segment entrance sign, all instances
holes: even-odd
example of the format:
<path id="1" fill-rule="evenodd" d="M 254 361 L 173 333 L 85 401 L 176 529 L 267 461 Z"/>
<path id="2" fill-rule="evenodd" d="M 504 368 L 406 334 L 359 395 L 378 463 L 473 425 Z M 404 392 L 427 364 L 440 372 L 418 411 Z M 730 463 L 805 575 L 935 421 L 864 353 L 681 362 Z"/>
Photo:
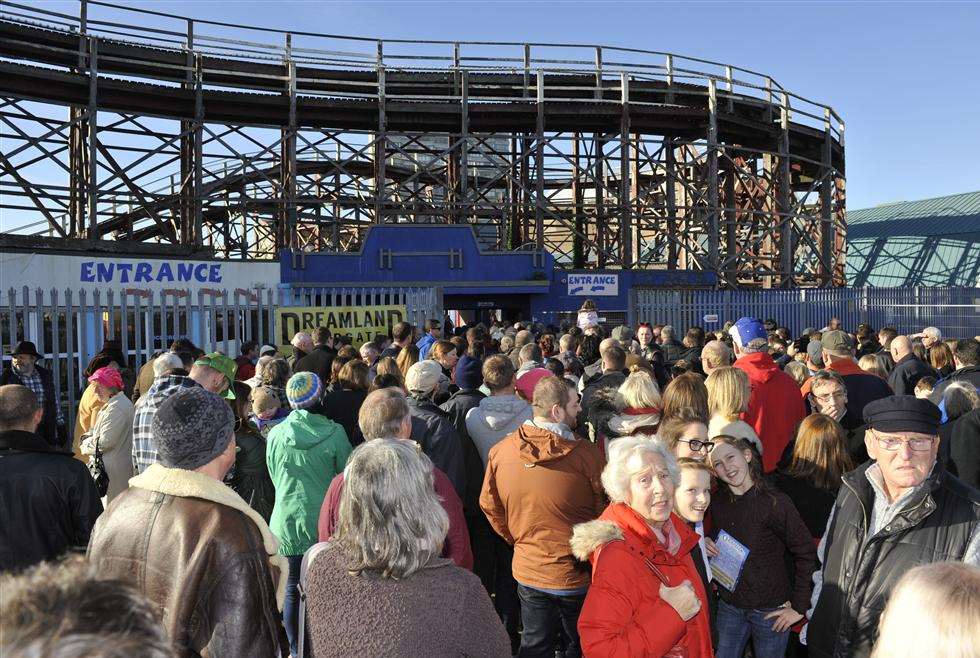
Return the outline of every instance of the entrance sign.
<path id="1" fill-rule="evenodd" d="M 31 289 L 39 287 L 49 290 L 107 289 L 152 292 L 175 289 L 191 293 L 195 302 L 199 290 L 227 289 L 231 292 L 238 288 L 275 288 L 280 282 L 280 264 L 272 261 L 263 262 L 186 260 L 177 258 L 118 257 L 102 254 L 83 256 L 37 253 L 12 253 L 0 253 L 0 281 L 3 287 L 28 285 Z"/>
<path id="2" fill-rule="evenodd" d="M 567 295 L 572 296 L 617 296 L 619 292 L 619 274 L 567 274 Z"/>
<path id="3" fill-rule="evenodd" d="M 276 340 L 280 353 L 291 353 L 290 339 L 297 332 L 304 331 L 311 332 L 319 326 L 327 327 L 335 336 L 345 336 L 350 338 L 355 348 L 371 340 L 378 334 L 388 334 L 393 325 L 404 320 L 407 314 L 405 305 L 375 305 L 369 306 L 307 307 L 279 307 L 276 311 Z"/>

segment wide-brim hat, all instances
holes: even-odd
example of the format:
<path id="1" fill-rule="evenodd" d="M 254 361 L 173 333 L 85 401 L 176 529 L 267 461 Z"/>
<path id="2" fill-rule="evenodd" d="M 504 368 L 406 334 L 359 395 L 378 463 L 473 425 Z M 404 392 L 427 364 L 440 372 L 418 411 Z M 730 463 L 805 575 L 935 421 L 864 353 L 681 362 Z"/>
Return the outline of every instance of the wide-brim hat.
<path id="1" fill-rule="evenodd" d="M 12 356 L 23 355 L 31 355 L 37 358 L 42 358 L 42 354 L 39 354 L 34 343 L 30 341 L 21 341 L 17 343 L 12 352 Z"/>

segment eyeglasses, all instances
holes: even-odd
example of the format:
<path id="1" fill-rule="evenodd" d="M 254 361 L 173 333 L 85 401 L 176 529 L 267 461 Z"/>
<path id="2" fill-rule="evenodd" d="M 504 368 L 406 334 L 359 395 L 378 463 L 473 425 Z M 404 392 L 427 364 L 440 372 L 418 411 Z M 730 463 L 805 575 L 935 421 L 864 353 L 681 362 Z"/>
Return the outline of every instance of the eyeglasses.
<path id="1" fill-rule="evenodd" d="M 820 395 L 812 394 L 813 398 L 818 401 L 823 402 L 830 402 L 834 400 L 846 399 L 846 392 L 838 390 L 831 393 Z"/>
<path id="2" fill-rule="evenodd" d="M 705 442 L 698 439 L 687 440 L 685 439 L 679 439 L 678 441 L 688 444 L 692 452 L 699 452 L 703 449 L 707 449 L 710 453 L 716 443 L 709 441 Z"/>
<path id="3" fill-rule="evenodd" d="M 880 446 L 887 451 L 897 451 L 902 445 L 907 444 L 912 451 L 925 451 L 930 450 L 934 442 L 934 438 L 922 439 L 924 438 L 906 440 L 889 437 L 883 437 L 876 434 L 876 438 Z"/>

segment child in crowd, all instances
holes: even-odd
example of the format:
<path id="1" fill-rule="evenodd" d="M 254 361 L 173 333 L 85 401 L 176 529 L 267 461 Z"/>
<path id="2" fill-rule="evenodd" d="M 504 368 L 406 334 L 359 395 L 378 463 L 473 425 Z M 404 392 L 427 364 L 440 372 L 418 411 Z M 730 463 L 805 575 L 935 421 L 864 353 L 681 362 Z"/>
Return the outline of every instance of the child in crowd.
<path id="1" fill-rule="evenodd" d="M 252 390 L 252 413 L 248 419 L 259 432 L 263 438 L 268 438 L 269 431 L 288 416 L 288 409 L 282 408 L 276 392 L 266 387 L 260 386 Z"/>
<path id="2" fill-rule="evenodd" d="M 707 596 L 714 644 L 717 645 L 715 617 L 717 613 L 717 595 L 711 586 L 712 574 L 709 558 L 718 554 L 717 549 L 710 538 L 705 537 L 704 517 L 711 500 L 713 473 L 710 466 L 701 461 L 688 458 L 682 458 L 677 460 L 680 473 L 680 479 L 675 491 L 674 505 L 675 511 L 700 537 L 699 546 L 692 551 L 691 556 L 703 584 Z"/>
<path id="3" fill-rule="evenodd" d="M 914 388 L 914 394 L 916 398 L 923 399 L 929 399 L 937 382 L 936 378 L 931 376 L 923 376 L 917 383 Z"/>
<path id="4" fill-rule="evenodd" d="M 787 647 L 791 627 L 802 619 L 808 608 L 812 585 L 811 576 L 817 566 L 816 549 L 810 533 L 789 497 L 768 485 L 763 479 L 759 455 L 746 440 L 722 435 L 711 438 L 714 443 L 709 460 L 719 480 L 719 488 L 710 505 L 716 544 L 725 557 L 725 543 L 717 537 L 723 530 L 748 550 L 740 571 L 732 574 L 731 589 L 719 586 L 717 658 L 740 658 L 751 634 L 756 658 L 783 658 Z M 722 580 L 716 565 L 713 569 L 714 582 L 721 584 Z"/>

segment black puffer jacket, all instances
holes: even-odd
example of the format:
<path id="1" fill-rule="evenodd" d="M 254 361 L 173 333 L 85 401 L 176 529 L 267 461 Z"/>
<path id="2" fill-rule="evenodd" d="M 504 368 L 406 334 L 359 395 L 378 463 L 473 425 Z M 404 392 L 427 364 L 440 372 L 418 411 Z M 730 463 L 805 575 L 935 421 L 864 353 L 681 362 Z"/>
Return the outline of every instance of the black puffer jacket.
<path id="1" fill-rule="evenodd" d="M 480 402 L 487 397 L 478 390 L 460 389 L 441 405 L 440 409 L 447 413 L 455 428 L 461 442 L 464 464 L 465 489 L 463 497 L 464 510 L 468 516 L 477 515 L 482 515 L 479 505 L 479 497 L 483 482 L 484 468 L 482 459 L 466 428 L 466 416 L 471 409 L 478 407 Z"/>
<path id="2" fill-rule="evenodd" d="M 69 452 L 59 452 L 45 444 L 37 435 L 21 430 L 0 431 L 0 506 L 0 572 L 24 569 L 42 561 L 54 559 L 71 550 L 85 551 L 92 529 L 103 508 L 93 480 L 86 467 Z"/>
<path id="3" fill-rule="evenodd" d="M 902 509 L 881 531 L 868 539 L 867 534 L 875 493 L 865 473 L 875 462 L 871 462 L 845 475 L 827 532 L 822 572 L 822 589 L 807 632 L 809 655 L 814 658 L 842 658 L 870 656 L 880 616 L 890 593 L 899 579 L 912 567 L 933 562 L 962 560 L 970 541 L 980 522 L 980 492 L 966 485 L 940 467 L 934 469 L 926 483 L 905 502 Z"/>
<path id="4" fill-rule="evenodd" d="M 428 399 L 411 396 L 407 400 L 410 412 L 412 425 L 411 439 L 417 442 L 436 467 L 442 470 L 449 478 L 461 500 L 465 493 L 465 473 L 462 443 L 449 415 Z"/>

